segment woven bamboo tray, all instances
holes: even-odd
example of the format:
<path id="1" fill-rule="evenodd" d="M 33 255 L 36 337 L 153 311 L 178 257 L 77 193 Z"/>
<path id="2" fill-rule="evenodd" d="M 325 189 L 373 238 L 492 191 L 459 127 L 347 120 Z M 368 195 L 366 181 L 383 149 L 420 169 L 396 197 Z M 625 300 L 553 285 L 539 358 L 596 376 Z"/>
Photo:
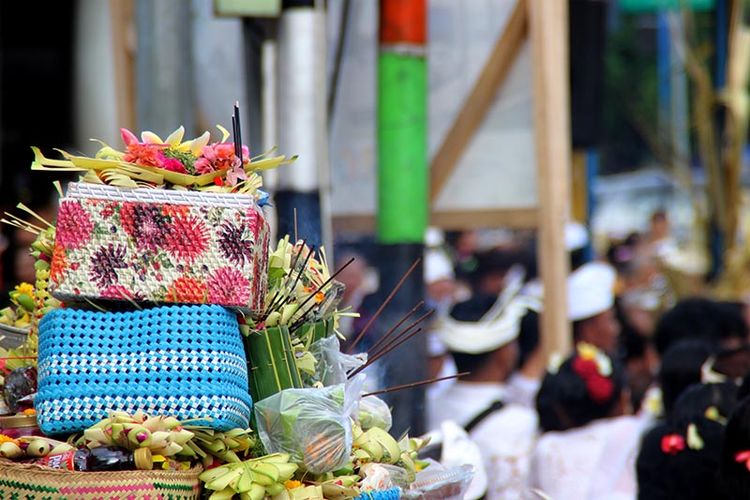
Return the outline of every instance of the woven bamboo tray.
<path id="1" fill-rule="evenodd" d="M 6 499 L 41 500 L 57 500 L 66 499 L 87 500 L 125 500 L 146 499 L 153 500 L 159 498 L 175 500 L 196 500 L 200 497 L 201 485 L 199 478 L 202 468 L 198 467 L 185 471 L 154 470 L 150 471 L 86 472 L 63 471 L 32 464 L 20 464 L 0 458 L 0 498 Z"/>

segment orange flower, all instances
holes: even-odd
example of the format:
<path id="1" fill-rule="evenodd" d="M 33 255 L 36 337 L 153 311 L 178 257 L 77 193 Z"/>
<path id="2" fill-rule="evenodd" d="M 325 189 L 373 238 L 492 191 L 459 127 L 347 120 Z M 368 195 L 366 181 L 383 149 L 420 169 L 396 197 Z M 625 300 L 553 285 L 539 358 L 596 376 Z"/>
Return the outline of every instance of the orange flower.
<path id="1" fill-rule="evenodd" d="M 18 444 L 18 441 L 4 434 L 0 434 L 0 444 L 6 442 L 11 442 L 15 444 Z"/>
<path id="2" fill-rule="evenodd" d="M 173 217 L 178 215 L 185 216 L 189 215 L 190 209 L 189 205 L 164 204 L 162 207 L 162 215 L 169 216 Z"/>
<path id="3" fill-rule="evenodd" d="M 50 269 L 50 279 L 54 284 L 59 284 L 63 275 L 68 268 L 68 264 L 66 256 L 66 251 L 62 245 L 55 245 L 53 253 L 52 262 Z"/>
<path id="4" fill-rule="evenodd" d="M 36 410 L 33 408 L 26 408 L 28 409 L 24 409 L 22 413 L 25 415 L 29 416 L 36 415 Z"/>
<path id="5" fill-rule="evenodd" d="M 176 279 L 168 290 L 165 299 L 168 302 L 205 303 L 207 290 L 205 282 L 201 280 L 187 276 L 184 276 Z"/>

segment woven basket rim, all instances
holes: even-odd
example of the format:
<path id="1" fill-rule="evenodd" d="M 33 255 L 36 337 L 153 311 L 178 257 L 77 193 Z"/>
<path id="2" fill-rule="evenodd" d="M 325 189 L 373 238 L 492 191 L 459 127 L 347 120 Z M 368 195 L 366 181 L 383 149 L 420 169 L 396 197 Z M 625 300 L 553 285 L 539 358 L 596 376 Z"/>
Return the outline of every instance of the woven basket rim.
<path id="1" fill-rule="evenodd" d="M 41 476 L 45 479 L 54 478 L 59 478 L 62 484 L 66 484 L 73 480 L 79 481 L 84 477 L 90 483 L 89 479 L 122 479 L 123 475 L 146 477 L 150 479 L 161 478 L 166 481 L 177 479 L 191 480 L 198 477 L 203 470 L 202 466 L 198 465 L 187 470 L 169 470 L 157 469 L 149 470 L 86 472 L 57 469 L 35 464 L 22 463 L 16 462 L 0 457 L 0 470 L 13 470 L 15 473 Z"/>
<path id="2" fill-rule="evenodd" d="M 182 190 L 138 188 L 123 188 L 114 186 L 94 184 L 82 182 L 72 182 L 67 185 L 66 196 L 62 199 L 84 199 L 88 198 L 101 199 L 117 202 L 142 202 L 205 206 L 246 207 L 250 206 L 262 213 L 261 209 L 252 195 L 245 194 Z"/>

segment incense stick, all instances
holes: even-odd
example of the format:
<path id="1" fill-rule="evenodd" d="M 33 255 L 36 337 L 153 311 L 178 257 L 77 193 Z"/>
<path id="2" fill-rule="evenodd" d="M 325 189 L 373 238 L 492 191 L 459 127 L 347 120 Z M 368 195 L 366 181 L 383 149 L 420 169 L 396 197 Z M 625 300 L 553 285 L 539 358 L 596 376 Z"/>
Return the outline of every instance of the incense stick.
<path id="1" fill-rule="evenodd" d="M 234 116 L 233 115 L 231 119 L 232 123 L 232 130 L 234 146 L 234 152 L 236 157 L 239 158 L 239 149 L 237 132 L 236 117 Z"/>
<path id="2" fill-rule="evenodd" d="M 298 311 L 302 309 L 307 303 L 315 297 L 317 293 L 327 286 L 328 284 L 334 280 L 336 276 L 340 273 L 353 262 L 354 262 L 355 258 L 350 258 L 346 263 L 333 274 L 322 284 L 313 291 L 311 293 L 298 307 Z M 293 323 L 296 324 L 297 322 Z"/>
<path id="3" fill-rule="evenodd" d="M 373 352 L 397 329 L 410 317 L 424 304 L 424 300 L 420 300 L 411 310 L 405 314 L 401 320 L 381 336 L 377 341 L 369 350 L 369 352 Z"/>
<path id="4" fill-rule="evenodd" d="M 406 335 L 429 316 L 434 313 L 434 310 L 428 310 L 425 314 L 418 318 L 414 321 L 406 328 L 402 331 L 397 334 L 391 341 L 387 343 L 377 351 L 372 351 L 371 357 L 378 356 L 383 351 L 387 350 L 389 346 L 394 344 Z"/>
<path id="5" fill-rule="evenodd" d="M 383 357 L 399 347 L 404 343 L 412 338 L 423 330 L 421 327 L 417 329 L 399 341 L 389 345 L 387 350 L 383 350 L 373 357 L 368 359 L 366 363 L 359 367 L 349 374 L 348 373 L 346 377 L 350 379 Z"/>
<path id="6" fill-rule="evenodd" d="M 416 382 L 394 386 L 384 389 L 364 394 L 360 397 L 366 397 L 379 395 L 397 391 L 421 386 L 439 382 L 442 381 L 459 378 L 470 374 L 470 372 L 464 372 L 453 375 L 436 378 L 428 379 Z"/>
<path id="7" fill-rule="evenodd" d="M 291 287 L 289 287 L 289 281 L 285 279 L 282 290 L 283 292 L 279 299 L 278 303 L 274 303 L 269 306 L 271 313 L 274 309 L 287 302 L 294 291 L 310 259 L 314 252 L 314 247 L 310 247 L 307 255 Z M 293 269 L 294 271 L 296 268 L 296 261 Z M 302 249 L 307 248 L 303 244 Z M 300 255 L 302 250 L 297 255 L 297 258 Z M 292 274 L 290 271 L 289 278 Z"/>
<path id="8" fill-rule="evenodd" d="M 348 349 L 346 353 L 351 353 L 362 339 L 372 324 L 377 319 L 384 309 L 403 285 L 408 277 L 414 270 L 421 261 L 419 257 L 411 266 L 402 277 L 376 312 L 365 325 Z"/>
<path id="9" fill-rule="evenodd" d="M 241 167 L 244 163 L 242 148 L 241 123 L 240 113 L 239 108 L 239 101 L 235 101 L 234 112 L 236 124 L 236 132 L 238 151 L 237 155 L 240 160 Z"/>

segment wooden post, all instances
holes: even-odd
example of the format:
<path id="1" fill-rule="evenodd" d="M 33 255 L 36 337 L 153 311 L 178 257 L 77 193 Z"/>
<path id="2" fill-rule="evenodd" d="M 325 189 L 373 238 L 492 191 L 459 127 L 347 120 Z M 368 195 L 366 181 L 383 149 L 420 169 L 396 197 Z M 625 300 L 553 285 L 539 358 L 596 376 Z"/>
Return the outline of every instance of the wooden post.
<path id="1" fill-rule="evenodd" d="M 113 59 L 114 63 L 117 115 L 117 128 L 124 127 L 132 130 L 135 129 L 135 112 L 136 108 L 135 99 L 134 41 L 132 32 L 134 28 L 134 0 L 110 0 L 109 4 L 110 8 L 111 27 L 113 42 Z"/>
<path id="2" fill-rule="evenodd" d="M 566 355 L 571 351 L 572 339 L 567 314 L 567 279 L 569 264 L 564 242 L 564 226 L 569 213 L 571 156 L 568 48 L 568 0 L 528 0 L 530 41 L 532 45 L 534 104 L 534 118 L 539 201 L 539 266 L 544 286 L 544 298 L 541 337 L 543 349 L 547 357 L 555 351 Z"/>

